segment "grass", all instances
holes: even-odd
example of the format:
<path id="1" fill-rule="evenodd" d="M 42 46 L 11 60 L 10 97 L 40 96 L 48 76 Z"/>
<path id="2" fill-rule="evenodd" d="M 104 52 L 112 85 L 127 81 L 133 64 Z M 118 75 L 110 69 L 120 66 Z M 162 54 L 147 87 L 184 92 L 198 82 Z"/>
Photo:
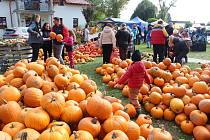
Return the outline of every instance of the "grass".
<path id="1" fill-rule="evenodd" d="M 99 90 L 103 92 L 106 92 L 108 96 L 109 95 L 116 97 L 119 99 L 121 99 L 123 104 L 125 104 L 129 103 L 129 102 L 128 98 L 126 98 L 121 95 L 121 91 L 116 89 L 112 89 L 107 86 L 107 85 L 102 82 L 102 77 L 99 75 L 95 73 L 95 68 L 101 65 L 102 63 L 102 58 L 96 58 L 95 61 L 85 64 L 77 65 L 78 69 L 83 73 L 88 75 L 90 79 L 94 80 L 97 84 Z M 164 128 L 172 134 L 173 138 L 173 140 L 191 140 L 193 139 L 192 136 L 186 135 L 183 133 L 182 132 L 179 126 L 176 125 L 175 122 L 171 122 L 163 120 L 164 119 L 159 120 L 153 119 L 153 126 L 156 127 L 160 127 L 164 126 Z M 150 115 L 149 114 L 149 113 L 145 111 L 143 107 L 142 108 L 142 113 Z M 192 63 L 191 66 L 195 67 L 194 63 L 193 65 Z"/>
<path id="2" fill-rule="evenodd" d="M 206 52 L 189 52 L 188 57 L 191 58 L 202 59 L 206 60 L 210 60 L 210 45 L 207 45 L 207 47 Z M 146 44 L 142 44 L 137 46 L 136 46 L 141 52 L 145 52 L 152 53 L 152 49 L 150 48 L 146 48 Z"/>

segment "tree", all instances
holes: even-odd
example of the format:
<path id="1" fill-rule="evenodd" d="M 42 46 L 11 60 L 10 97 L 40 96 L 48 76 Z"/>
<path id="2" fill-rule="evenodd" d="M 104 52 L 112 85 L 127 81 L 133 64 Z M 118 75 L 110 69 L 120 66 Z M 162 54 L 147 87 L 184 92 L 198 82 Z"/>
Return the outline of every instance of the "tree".
<path id="1" fill-rule="evenodd" d="M 105 3 L 107 15 L 109 17 L 114 17 L 116 18 L 120 16 L 120 12 L 128 2 L 130 0 L 105 0 Z"/>
<path id="2" fill-rule="evenodd" d="M 131 17 L 131 19 L 137 16 L 141 18 L 141 19 L 145 21 L 149 19 L 150 18 L 155 18 L 156 16 L 157 11 L 157 7 L 151 2 L 148 0 L 144 0 L 140 3 L 139 3 L 137 7 Z"/>
<path id="3" fill-rule="evenodd" d="M 150 23 L 154 22 L 158 20 L 157 18 L 150 18 L 146 21 L 149 23 Z"/>
<path id="4" fill-rule="evenodd" d="M 160 18 L 164 20 L 165 20 L 169 19 L 170 13 L 169 15 L 169 10 L 173 7 L 175 7 L 175 4 L 177 0 L 159 0 L 159 7 L 160 9 L 158 14 L 158 18 Z"/>
<path id="5" fill-rule="evenodd" d="M 192 27 L 193 23 L 189 21 L 188 20 L 185 24 L 185 28 L 187 28 Z"/>

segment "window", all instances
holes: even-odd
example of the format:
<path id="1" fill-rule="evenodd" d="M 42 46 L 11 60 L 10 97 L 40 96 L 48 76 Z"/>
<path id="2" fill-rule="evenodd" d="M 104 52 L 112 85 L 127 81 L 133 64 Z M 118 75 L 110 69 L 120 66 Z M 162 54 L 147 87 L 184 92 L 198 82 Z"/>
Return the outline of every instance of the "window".
<path id="1" fill-rule="evenodd" d="M 73 18 L 73 28 L 77 28 L 78 26 L 78 18 Z"/>
<path id="2" fill-rule="evenodd" d="M 0 29 L 4 29 L 8 27 L 7 26 L 6 17 L 0 17 Z"/>
<path id="3" fill-rule="evenodd" d="M 64 6 L 64 0 L 59 0 L 59 6 Z"/>

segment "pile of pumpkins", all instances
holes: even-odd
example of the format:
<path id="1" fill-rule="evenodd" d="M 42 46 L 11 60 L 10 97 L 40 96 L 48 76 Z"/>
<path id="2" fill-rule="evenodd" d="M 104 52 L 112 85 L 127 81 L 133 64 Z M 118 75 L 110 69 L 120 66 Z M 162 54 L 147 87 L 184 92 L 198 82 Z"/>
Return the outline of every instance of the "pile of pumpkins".
<path id="1" fill-rule="evenodd" d="M 202 64 L 201 68 L 196 68 L 192 70 L 186 65 L 181 66 L 179 63 L 171 63 L 171 59 L 165 58 L 162 63 L 157 64 L 153 62 L 142 60 L 146 68 L 152 83 L 151 85 L 144 83 L 142 87 L 139 90 L 139 100 L 147 111 L 150 113 L 153 118 L 160 119 L 162 118 L 169 121 L 175 121 L 177 125 L 179 125 L 184 133 L 191 135 L 193 134 L 197 140 L 204 140 L 210 139 L 210 124 L 208 124 L 208 117 L 210 114 L 210 66 L 207 64 Z M 132 62 L 132 61 L 128 59 L 123 61 L 117 58 L 113 59 L 111 64 L 105 64 L 100 67 L 96 68 L 96 73 L 103 75 L 102 80 L 103 82 L 107 83 L 109 87 L 113 88 L 119 78 L 125 73 L 127 68 Z M 129 87 L 126 85 L 122 85 L 118 88 L 122 90 L 122 95 L 129 97 Z"/>
<path id="2" fill-rule="evenodd" d="M 21 60 L 11 67 L 2 75 L 0 75 L 0 139 L 3 140 L 80 140 L 110 140 L 114 139 L 125 140 L 158 140 L 162 139 L 167 140 L 172 140 L 172 137 L 170 133 L 162 128 L 153 128 L 151 118 L 143 114 L 139 115 L 135 123 L 130 118 L 136 117 L 136 112 L 134 106 L 130 104 L 124 106 L 121 104 L 121 100 L 110 96 L 106 96 L 97 90 L 97 86 L 95 82 L 89 79 L 87 75 L 82 74 L 77 70 L 71 69 L 67 66 L 61 65 L 56 58 L 51 57 L 47 59 L 45 64 L 41 59 L 30 63 L 26 60 Z"/>
<path id="3" fill-rule="evenodd" d="M 88 42 L 85 44 L 81 44 L 78 48 L 77 46 L 76 51 L 78 51 L 84 54 L 89 55 L 89 56 L 94 58 L 97 57 L 102 56 L 102 49 L 96 45 L 96 42 L 92 41 L 94 42 L 90 41 L 92 42 Z"/>

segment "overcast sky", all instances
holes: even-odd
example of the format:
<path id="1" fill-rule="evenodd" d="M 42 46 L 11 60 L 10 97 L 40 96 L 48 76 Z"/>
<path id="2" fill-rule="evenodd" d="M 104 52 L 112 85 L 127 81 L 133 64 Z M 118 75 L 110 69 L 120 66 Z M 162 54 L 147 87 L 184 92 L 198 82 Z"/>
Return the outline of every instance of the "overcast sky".
<path id="1" fill-rule="evenodd" d="M 178 0 L 176 4 L 176 7 L 173 7 L 170 11 L 172 18 L 172 20 L 185 20 L 183 21 L 189 20 L 193 22 L 195 21 L 197 23 L 203 22 L 208 23 L 206 22 L 210 21 L 210 0 Z M 136 7 L 142 0 L 130 0 L 128 4 L 121 13 L 121 18 L 124 18 L 129 19 L 131 16 Z M 152 2 L 157 6 L 158 6 L 158 0 L 149 0 Z"/>

